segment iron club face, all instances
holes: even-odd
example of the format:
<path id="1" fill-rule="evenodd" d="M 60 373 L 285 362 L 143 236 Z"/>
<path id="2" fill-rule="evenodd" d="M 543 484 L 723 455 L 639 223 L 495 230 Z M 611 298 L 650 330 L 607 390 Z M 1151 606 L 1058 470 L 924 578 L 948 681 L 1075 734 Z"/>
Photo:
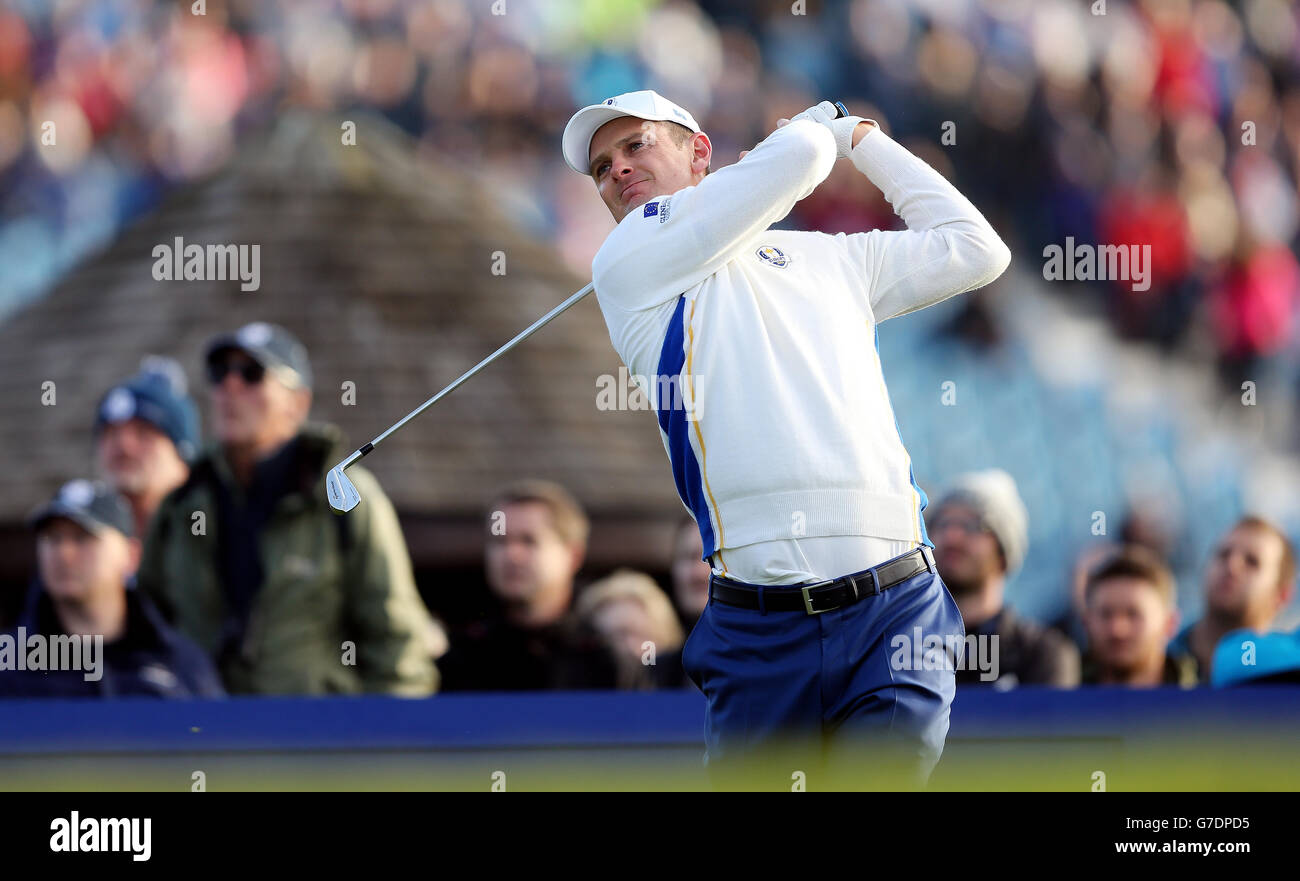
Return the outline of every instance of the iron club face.
<path id="1" fill-rule="evenodd" d="M 339 464 L 330 470 L 326 477 L 326 487 L 328 500 L 332 508 L 339 513 L 345 513 L 350 511 L 358 505 L 361 499 L 359 493 L 345 472 L 343 464 Z"/>

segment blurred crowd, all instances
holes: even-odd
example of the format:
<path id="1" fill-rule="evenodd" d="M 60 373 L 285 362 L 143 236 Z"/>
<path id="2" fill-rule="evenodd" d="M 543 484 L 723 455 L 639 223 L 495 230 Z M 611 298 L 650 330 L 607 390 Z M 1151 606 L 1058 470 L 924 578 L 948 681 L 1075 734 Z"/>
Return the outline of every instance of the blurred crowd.
<path id="1" fill-rule="evenodd" d="M 180 364 L 156 356 L 104 392 L 93 415 L 94 477 L 70 480 L 30 515 L 38 567 L 16 622 L 0 622 L 0 697 L 213 697 L 225 694 L 310 695 L 377 693 L 420 698 L 438 691 L 709 688 L 689 676 L 681 660 L 685 642 L 715 600 L 700 531 L 686 516 L 662 551 L 669 584 L 627 567 L 580 586 L 590 533 L 589 517 L 571 493 L 553 481 L 527 480 L 499 489 L 484 513 L 484 578 L 495 605 L 449 634 L 424 605 L 396 513 L 375 477 L 358 465 L 348 472 L 364 502 L 343 517 L 329 509 L 323 476 L 344 454 L 336 428 L 310 422 L 313 377 L 309 353 L 293 333 L 278 325 L 255 322 L 211 338 L 201 354 L 213 427 L 205 444 Z M 1265 681 L 1300 682 L 1300 632 L 1270 632 L 1296 591 L 1296 548 L 1278 526 L 1258 517 L 1242 517 L 1209 550 L 1202 617 L 1180 623 L 1173 577 L 1159 547 L 1131 528 L 1117 546 L 1098 541 L 1073 562 L 1074 588 L 1066 615 L 1049 628 L 1018 616 L 1005 600 L 1006 580 L 1022 566 L 1029 540 L 1028 514 L 1011 475 L 992 468 L 959 476 L 926 514 L 936 566 L 962 612 L 967 641 L 945 648 L 961 687 L 1227 685 Z M 84 664 L 63 666 L 49 647 L 71 639 L 100 640 L 90 676 Z"/>
<path id="2" fill-rule="evenodd" d="M 812 0 L 798 16 L 789 2 L 722 0 L 508 0 L 280 0 L 206 0 L 202 16 L 191 5 L 135 0 L 16 0 L 0 13 L 0 314 L 48 288 L 59 275 L 182 182 L 208 174 L 228 158 L 244 130 L 270 119 L 284 105 L 379 112 L 417 138 L 428 157 L 465 164 L 528 229 L 552 243 L 575 272 L 583 275 L 611 220 L 559 158 L 559 134 L 573 109 L 625 91 L 652 87 L 691 110 L 711 136 L 722 165 L 763 137 L 777 120 L 830 95 L 869 117 L 947 174 L 984 206 L 1026 271 L 1039 272 L 1043 247 L 1064 242 L 1151 244 L 1151 286 L 1136 292 L 1130 283 L 1072 283 L 1070 293 L 1104 303 L 1117 332 L 1213 356 L 1234 389 L 1242 378 L 1300 378 L 1297 156 L 1300 149 L 1300 17 L 1286 0 L 1110 0 Z M 796 208 L 792 223 L 829 232 L 894 225 L 896 219 L 873 187 L 846 168 Z"/>
<path id="3" fill-rule="evenodd" d="M 244 135 L 288 105 L 380 114 L 410 133 L 429 162 L 457 163 L 581 276 L 612 223 L 588 181 L 566 169 L 559 154 L 560 131 L 576 108 L 631 89 L 654 88 L 694 112 L 726 165 L 786 117 L 828 95 L 870 118 L 959 184 L 1010 242 L 1021 271 L 1038 274 L 1048 243 L 1151 244 L 1151 287 L 1137 292 L 1128 282 L 1049 285 L 1103 306 L 1118 334 L 1213 357 L 1229 385 L 1270 374 L 1300 390 L 1297 161 L 1300 156 L 1300 17 L 1285 0 L 1154 0 L 1097 4 L 1057 0 L 826 0 L 794 16 L 790 3 L 729 0 L 505 0 L 503 16 L 486 0 L 207 0 L 200 16 L 191 4 L 122 0 L 13 0 L 0 10 L 0 316 L 34 297 L 179 185 L 220 169 Z M 182 371 L 156 358 L 106 392 L 95 415 L 96 476 L 69 482 L 32 517 L 39 571 L 16 626 L 30 633 L 102 633 L 109 673 L 93 684 L 78 676 L 0 674 L 8 693 L 161 695 L 385 693 L 419 696 L 441 689 L 689 688 L 680 650 L 709 600 L 709 571 L 693 521 L 684 521 L 663 553 L 670 584 L 628 569 L 579 587 L 588 533 L 587 515 L 564 488 L 536 481 L 503 488 L 485 515 L 484 578 L 498 604 L 492 615 L 449 633 L 423 607 L 393 507 L 365 469 L 350 470 L 365 503 L 343 519 L 329 512 L 320 479 L 340 454 L 335 430 L 310 424 L 311 359 L 287 329 L 259 323 L 214 338 L 203 352 L 213 424 L 205 446 Z M 1090 546 L 1078 562 L 1069 614 L 1049 628 L 1016 616 L 1003 600 L 1004 583 L 1025 557 L 1026 515 L 1008 475 L 984 471 L 961 478 L 927 513 L 938 564 L 972 635 L 1000 638 L 999 675 L 962 670 L 963 685 L 1177 685 L 1295 676 L 1296 636 L 1267 632 L 1295 592 L 1295 548 L 1266 520 L 1245 517 L 1209 548 L 1202 617 L 1180 623 L 1163 549 L 1134 528 L 1122 544 Z M 892 209 L 864 177 L 842 163 L 787 223 L 830 233 L 896 226 Z"/>

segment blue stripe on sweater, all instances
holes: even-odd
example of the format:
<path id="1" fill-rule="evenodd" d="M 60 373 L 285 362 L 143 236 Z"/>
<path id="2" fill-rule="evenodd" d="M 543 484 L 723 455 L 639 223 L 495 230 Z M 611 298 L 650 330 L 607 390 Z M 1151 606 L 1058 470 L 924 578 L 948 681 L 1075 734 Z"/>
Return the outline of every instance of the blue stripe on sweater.
<path id="1" fill-rule="evenodd" d="M 684 340 L 683 318 L 686 301 L 684 293 L 679 299 L 664 340 L 656 377 L 651 379 L 661 393 L 656 404 L 658 423 L 668 439 L 669 455 L 679 497 L 693 514 L 700 532 L 704 550 L 702 559 L 706 561 L 717 550 L 716 541 L 700 469 L 689 439 L 690 427 L 680 385 L 686 354 Z M 669 376 L 672 382 L 665 389 L 664 384 Z"/>

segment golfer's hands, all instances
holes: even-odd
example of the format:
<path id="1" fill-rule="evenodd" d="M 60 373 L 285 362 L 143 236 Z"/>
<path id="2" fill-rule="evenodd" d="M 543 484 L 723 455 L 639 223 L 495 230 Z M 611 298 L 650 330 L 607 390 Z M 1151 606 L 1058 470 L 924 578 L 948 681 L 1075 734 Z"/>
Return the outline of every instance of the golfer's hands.
<path id="1" fill-rule="evenodd" d="M 833 102 L 824 101 L 796 115 L 791 119 L 782 119 L 777 122 L 777 129 L 794 120 L 806 119 L 825 126 L 835 138 L 838 158 L 847 158 L 859 141 L 875 126 L 875 122 L 856 116 L 851 116 L 836 118 L 837 110 Z M 743 159 L 749 151 L 741 151 L 739 158 Z"/>

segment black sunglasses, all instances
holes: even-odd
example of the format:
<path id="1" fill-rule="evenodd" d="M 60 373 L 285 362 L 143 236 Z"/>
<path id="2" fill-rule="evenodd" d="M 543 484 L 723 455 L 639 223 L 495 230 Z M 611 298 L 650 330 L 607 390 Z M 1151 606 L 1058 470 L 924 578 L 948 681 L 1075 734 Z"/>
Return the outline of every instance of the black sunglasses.
<path id="1" fill-rule="evenodd" d="M 987 524 L 979 516 L 970 518 L 949 515 L 939 517 L 930 525 L 929 529 L 938 534 L 951 525 L 968 535 L 976 535 L 988 530 Z"/>
<path id="2" fill-rule="evenodd" d="M 211 385 L 220 385 L 232 370 L 238 373 L 246 385 L 256 385 L 262 381 L 266 372 L 264 366 L 254 361 L 241 359 L 237 366 L 231 363 L 231 359 L 215 359 L 207 363 L 207 374 Z"/>

